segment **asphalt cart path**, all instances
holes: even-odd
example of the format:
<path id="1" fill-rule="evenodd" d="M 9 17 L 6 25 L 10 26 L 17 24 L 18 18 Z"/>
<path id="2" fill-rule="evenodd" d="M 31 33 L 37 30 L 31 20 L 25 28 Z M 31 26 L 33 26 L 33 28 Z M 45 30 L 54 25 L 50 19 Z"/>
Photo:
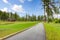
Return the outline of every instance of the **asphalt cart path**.
<path id="1" fill-rule="evenodd" d="M 6 39 L 4 40 L 45 40 L 45 32 L 44 28 L 43 23 L 40 23 L 27 30 L 23 32 L 17 34 L 13 36 Z"/>

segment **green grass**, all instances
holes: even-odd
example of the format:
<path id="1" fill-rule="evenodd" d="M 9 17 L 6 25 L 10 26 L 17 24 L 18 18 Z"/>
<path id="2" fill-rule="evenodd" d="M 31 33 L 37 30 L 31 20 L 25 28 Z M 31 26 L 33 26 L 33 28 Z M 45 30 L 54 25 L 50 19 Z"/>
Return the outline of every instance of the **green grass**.
<path id="1" fill-rule="evenodd" d="M 14 33 L 18 31 L 21 31 L 34 25 L 38 23 L 39 22 L 1 22 L 0 25 L 0 38 L 1 38 L 10 34 Z"/>
<path id="2" fill-rule="evenodd" d="M 58 23 L 44 23 L 45 28 L 46 32 L 46 40 L 60 40 L 60 24 Z"/>

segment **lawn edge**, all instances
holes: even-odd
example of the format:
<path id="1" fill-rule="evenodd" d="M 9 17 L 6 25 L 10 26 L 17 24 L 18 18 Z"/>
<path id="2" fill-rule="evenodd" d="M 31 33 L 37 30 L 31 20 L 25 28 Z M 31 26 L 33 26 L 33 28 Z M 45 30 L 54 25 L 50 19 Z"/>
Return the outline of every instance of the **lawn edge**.
<path id="1" fill-rule="evenodd" d="M 15 35 L 25 31 L 33 27 L 38 24 L 40 23 L 38 23 L 30 27 L 20 31 L 18 31 L 14 33 L 8 35 L 4 37 L 0 38 L 0 40 L 4 40 Z"/>
<path id="2" fill-rule="evenodd" d="M 46 40 L 46 31 L 44 21 L 43 24 L 45 32 L 45 40 Z"/>

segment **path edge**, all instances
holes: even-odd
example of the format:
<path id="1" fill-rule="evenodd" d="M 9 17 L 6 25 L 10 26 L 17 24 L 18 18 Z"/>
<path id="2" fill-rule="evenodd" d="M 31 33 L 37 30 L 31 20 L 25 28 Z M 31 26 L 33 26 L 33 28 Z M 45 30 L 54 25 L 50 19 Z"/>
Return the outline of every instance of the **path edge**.
<path id="1" fill-rule="evenodd" d="M 38 23 L 30 27 L 20 31 L 18 31 L 14 33 L 8 35 L 2 38 L 0 38 L 0 40 L 4 40 L 8 38 L 18 34 L 27 30 L 37 25 L 38 24 L 40 23 Z"/>

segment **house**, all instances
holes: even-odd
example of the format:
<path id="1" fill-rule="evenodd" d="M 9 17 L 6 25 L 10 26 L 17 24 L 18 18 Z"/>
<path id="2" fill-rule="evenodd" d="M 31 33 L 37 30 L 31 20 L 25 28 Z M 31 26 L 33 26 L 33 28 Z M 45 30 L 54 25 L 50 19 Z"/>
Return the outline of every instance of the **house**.
<path id="1" fill-rule="evenodd" d="M 17 20 L 13 18 L 9 18 L 6 20 L 10 21 L 14 21 L 13 22 Z"/>

